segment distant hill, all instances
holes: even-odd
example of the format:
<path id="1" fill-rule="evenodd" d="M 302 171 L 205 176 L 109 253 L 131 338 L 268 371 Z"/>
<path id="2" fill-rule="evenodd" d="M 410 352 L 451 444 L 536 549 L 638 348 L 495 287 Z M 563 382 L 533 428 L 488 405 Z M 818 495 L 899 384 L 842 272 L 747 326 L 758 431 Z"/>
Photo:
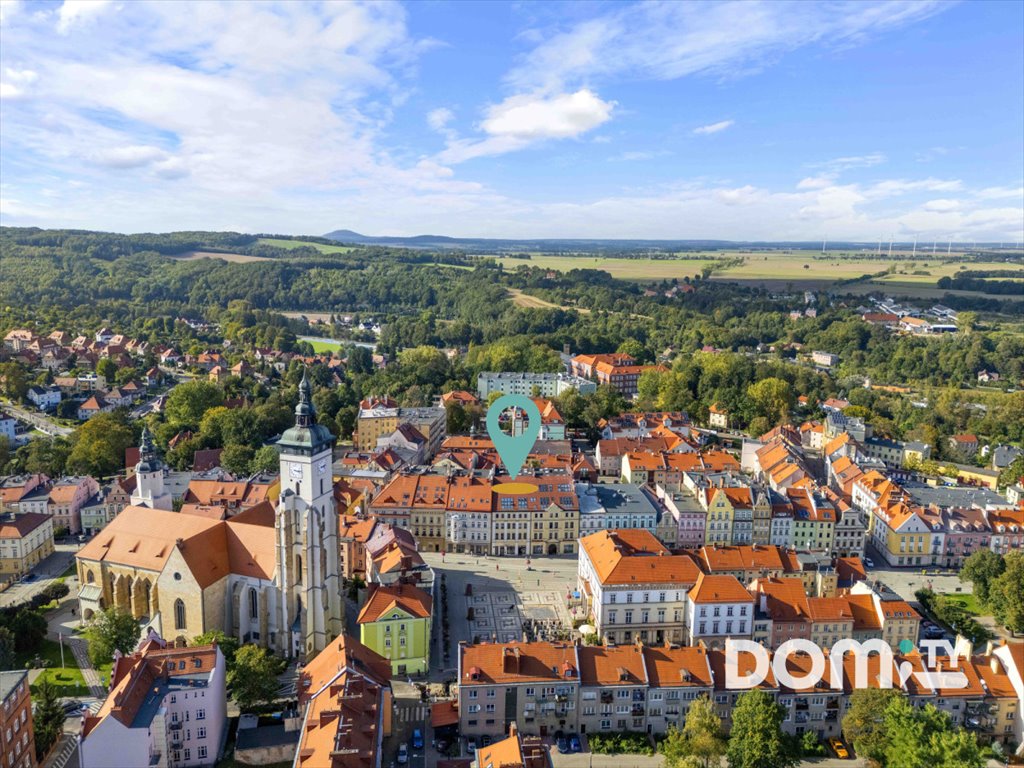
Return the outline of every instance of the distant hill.
<path id="1" fill-rule="evenodd" d="M 440 235 L 421 235 L 409 237 L 385 236 L 368 236 L 344 228 L 324 234 L 324 238 L 342 243 L 428 249 L 444 248 L 471 251 L 498 252 L 587 252 L 638 250 L 665 251 L 710 250 L 742 247 L 787 248 L 799 248 L 816 247 L 814 243 L 758 243 L 717 240 L 571 239 L 525 239 L 459 238 Z M 836 242 L 835 247 L 843 245 Z"/>

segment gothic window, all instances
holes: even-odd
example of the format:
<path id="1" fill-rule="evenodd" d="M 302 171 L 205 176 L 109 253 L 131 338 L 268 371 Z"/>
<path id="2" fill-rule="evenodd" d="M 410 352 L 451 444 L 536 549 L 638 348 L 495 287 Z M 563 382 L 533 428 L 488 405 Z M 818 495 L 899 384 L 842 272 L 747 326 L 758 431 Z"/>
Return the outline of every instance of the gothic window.
<path id="1" fill-rule="evenodd" d="M 249 589 L 249 610 L 251 618 L 256 618 L 258 615 L 258 595 L 256 589 Z"/>
<path id="2" fill-rule="evenodd" d="M 186 628 L 186 615 L 184 602 L 180 599 L 177 599 L 174 605 L 175 625 L 175 629 L 182 630 Z"/>

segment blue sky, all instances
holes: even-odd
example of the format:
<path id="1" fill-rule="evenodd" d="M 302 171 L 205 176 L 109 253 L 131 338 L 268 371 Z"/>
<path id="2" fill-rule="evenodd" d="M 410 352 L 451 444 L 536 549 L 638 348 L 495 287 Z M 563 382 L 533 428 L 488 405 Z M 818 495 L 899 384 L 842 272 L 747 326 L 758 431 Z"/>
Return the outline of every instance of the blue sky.
<path id="1" fill-rule="evenodd" d="M 780 239 L 1021 240 L 1024 232 L 1024 4 L 1013 2 L 905 2 L 573 3 L 423 2 L 409 4 L 73 1 L 0 0 L 0 221 L 5 224 L 138 231 L 205 229 L 317 234 L 338 228 L 391 236 L 430 233 L 466 236 Z"/>

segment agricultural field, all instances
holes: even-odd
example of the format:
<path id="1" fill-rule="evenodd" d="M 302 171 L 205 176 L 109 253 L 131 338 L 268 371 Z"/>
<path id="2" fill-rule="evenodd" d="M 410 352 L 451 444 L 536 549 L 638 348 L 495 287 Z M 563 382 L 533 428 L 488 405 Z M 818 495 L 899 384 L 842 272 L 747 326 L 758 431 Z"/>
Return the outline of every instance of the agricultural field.
<path id="1" fill-rule="evenodd" d="M 243 254 L 200 251 L 191 251 L 172 257 L 181 260 L 218 259 L 233 263 L 242 263 L 266 261 L 273 260 L 266 257 Z"/>
<path id="2" fill-rule="evenodd" d="M 552 303 L 538 297 L 525 293 L 519 289 L 515 289 L 509 288 L 508 293 L 514 305 L 525 308 L 540 309 L 558 309 L 575 310 L 585 314 L 589 313 L 590 309 L 562 306 Z"/>
<path id="3" fill-rule="evenodd" d="M 348 253 L 356 249 L 350 246 L 334 245 L 330 245 L 314 242 L 295 240 L 271 238 L 261 238 L 257 243 L 290 250 L 301 247 L 313 247 L 327 254 L 344 253 Z"/>
<path id="4" fill-rule="evenodd" d="M 532 255 L 531 260 L 501 259 L 500 262 L 506 270 L 513 270 L 519 266 L 530 266 L 564 272 L 576 269 L 594 269 L 604 271 L 619 279 L 638 281 L 652 281 L 677 278 L 690 277 L 700 274 L 703 268 L 717 263 L 718 258 L 669 259 L 626 259 L 602 257 L 545 255 L 545 254 Z"/>

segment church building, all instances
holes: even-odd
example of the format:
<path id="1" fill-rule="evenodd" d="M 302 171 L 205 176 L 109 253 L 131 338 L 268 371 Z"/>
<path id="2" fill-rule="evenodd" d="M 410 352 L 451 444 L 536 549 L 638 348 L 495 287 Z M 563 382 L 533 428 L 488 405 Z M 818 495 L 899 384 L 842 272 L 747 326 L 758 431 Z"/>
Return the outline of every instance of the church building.
<path id="1" fill-rule="evenodd" d="M 143 433 L 133 502 L 76 554 L 80 584 L 79 600 L 82 617 L 87 620 L 111 605 L 129 613 L 165 637 L 182 643 L 210 630 L 220 630 L 244 643 L 255 643 L 288 657 L 312 657 L 343 632 L 344 620 L 338 545 L 339 520 L 333 494 L 332 457 L 334 439 L 328 429 L 316 423 L 309 380 L 304 376 L 300 385 L 295 424 L 279 440 L 281 491 L 276 508 L 267 500 L 225 520 L 174 512 L 163 486 L 163 467 L 147 431 Z"/>

